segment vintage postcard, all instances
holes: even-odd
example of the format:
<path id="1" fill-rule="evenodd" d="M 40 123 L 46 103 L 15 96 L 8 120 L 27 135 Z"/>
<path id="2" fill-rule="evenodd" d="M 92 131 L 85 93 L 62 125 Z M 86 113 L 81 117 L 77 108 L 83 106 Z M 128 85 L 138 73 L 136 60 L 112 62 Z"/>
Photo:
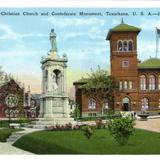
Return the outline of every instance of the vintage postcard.
<path id="1" fill-rule="evenodd" d="M 31 155 L 43 154 L 52 155 L 72 154 L 85 155 L 160 155 L 160 40 L 160 9 L 158 8 L 92 8 L 51 7 L 43 8 L 24 8 L 26 7 L 10 8 L 0 8 L 0 155 L 6 155 L 14 154 Z"/>

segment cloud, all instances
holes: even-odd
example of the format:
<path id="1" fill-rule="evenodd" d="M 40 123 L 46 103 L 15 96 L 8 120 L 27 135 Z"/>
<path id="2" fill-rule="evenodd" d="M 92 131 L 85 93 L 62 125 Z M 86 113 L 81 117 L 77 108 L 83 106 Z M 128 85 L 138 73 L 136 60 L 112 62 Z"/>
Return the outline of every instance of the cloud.
<path id="1" fill-rule="evenodd" d="M 151 41 L 147 40 L 149 41 L 145 40 L 141 40 L 140 42 L 139 40 L 138 47 L 138 57 L 141 58 L 139 59 L 143 61 L 151 57 L 155 57 L 156 53 L 156 46 L 155 42 Z"/>
<path id="2" fill-rule="evenodd" d="M 63 18 L 57 17 L 59 18 L 52 17 L 47 18 L 49 19 L 44 18 L 46 19 L 42 19 L 49 22 L 54 26 L 61 27 L 59 28 L 64 28 L 70 26 L 87 26 L 85 25 L 90 26 L 97 25 L 98 23 L 98 26 L 103 26 L 106 22 L 105 20 L 93 17 L 91 18 L 86 18 L 86 17 L 82 19 L 83 18 Z"/>
<path id="3" fill-rule="evenodd" d="M 75 37 L 77 40 L 78 36 L 80 38 L 84 38 L 82 37 L 87 38 L 89 38 L 91 40 L 97 40 L 95 41 L 101 40 L 105 40 L 106 33 L 105 32 L 103 29 L 99 29 L 99 27 L 90 27 L 92 28 L 88 28 L 84 30 L 78 31 L 80 32 L 75 31 L 67 32 L 67 34 L 63 35 L 63 40 L 71 40 L 72 38 L 72 41 Z M 85 41 L 87 41 L 86 38 Z M 82 40 L 81 42 L 83 42 Z"/>
<path id="4" fill-rule="evenodd" d="M 12 58 L 20 57 L 18 58 L 22 57 L 24 60 L 26 57 L 30 57 L 30 58 L 34 55 L 39 55 L 39 51 L 27 49 L 28 48 L 22 45 L 17 45 L 13 48 L 11 49 L 13 50 L 1 51 L 0 52 L 1 58 L 11 59 L 9 58 L 13 59 Z"/>
<path id="5" fill-rule="evenodd" d="M 120 21 L 119 20 L 113 19 L 112 21 L 112 25 L 116 25 L 120 24 Z"/>
<path id="6" fill-rule="evenodd" d="M 31 37 L 42 37 L 46 36 L 46 35 L 39 33 L 34 34 L 36 33 L 19 33 L 13 30 L 12 27 L 6 24 L 2 23 L 0 23 L 0 34 L 1 32 L 0 40 L 9 40 L 7 39 L 21 40 L 22 38 Z"/>
<path id="7" fill-rule="evenodd" d="M 148 30 L 146 31 L 150 30 L 154 30 L 156 27 L 160 28 L 160 20 L 154 19 L 142 19 L 141 23 L 142 22 L 140 25 L 140 28 L 144 29 L 142 30 Z"/>

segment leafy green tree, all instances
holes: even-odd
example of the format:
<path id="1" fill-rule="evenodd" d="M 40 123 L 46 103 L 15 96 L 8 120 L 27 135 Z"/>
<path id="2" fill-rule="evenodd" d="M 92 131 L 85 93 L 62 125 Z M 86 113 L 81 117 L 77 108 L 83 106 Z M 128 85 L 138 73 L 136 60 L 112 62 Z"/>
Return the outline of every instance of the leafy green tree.
<path id="1" fill-rule="evenodd" d="M 88 78 L 87 82 L 83 85 L 81 87 L 85 93 L 89 95 L 94 96 L 99 99 L 99 100 L 101 104 L 102 110 L 106 103 L 107 102 L 109 102 L 109 105 L 112 106 L 114 93 L 118 88 L 117 82 L 115 80 L 112 76 L 108 75 L 108 72 L 105 70 L 98 67 L 99 68 L 95 71 L 91 70 L 91 72 L 92 73 L 88 74 Z"/>
<path id="2" fill-rule="evenodd" d="M 75 108 L 73 113 L 73 117 L 76 119 L 78 119 L 80 116 L 80 108 L 78 104 L 75 104 Z"/>
<path id="3" fill-rule="evenodd" d="M 90 139 L 94 132 L 93 128 L 91 126 L 87 125 L 88 126 L 83 126 L 82 129 L 84 136 L 88 139 Z"/>
<path id="4" fill-rule="evenodd" d="M 116 118 L 109 121 L 111 122 L 108 124 L 108 128 L 111 134 L 120 145 L 126 145 L 130 136 L 134 134 L 135 129 L 134 128 L 135 122 L 134 124 L 134 119 L 133 119 L 130 117 L 118 117 L 120 118 Z"/>
<path id="5" fill-rule="evenodd" d="M 23 97 L 22 97 L 18 94 L 17 93 L 18 105 L 19 111 L 19 115 L 18 115 L 20 123 L 23 121 L 24 121 L 25 118 L 26 120 L 25 115 L 25 110 L 23 104 Z"/>
<path id="6" fill-rule="evenodd" d="M 1 65 L 0 68 L 0 83 L 2 83 L 4 79 L 4 70 L 3 72 Z"/>

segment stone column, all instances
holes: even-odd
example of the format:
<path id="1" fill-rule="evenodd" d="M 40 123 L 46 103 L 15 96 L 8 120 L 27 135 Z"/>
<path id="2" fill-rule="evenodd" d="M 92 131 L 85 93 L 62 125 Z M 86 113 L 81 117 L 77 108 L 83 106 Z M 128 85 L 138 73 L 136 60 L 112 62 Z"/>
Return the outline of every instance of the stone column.
<path id="1" fill-rule="evenodd" d="M 52 99 L 50 98 L 46 98 L 45 112 L 44 117 L 47 118 L 52 118 L 53 117 L 52 110 Z"/>
<path id="2" fill-rule="evenodd" d="M 64 106 L 63 110 L 64 112 L 64 116 L 65 118 L 69 118 L 70 117 L 69 114 L 69 107 L 68 100 L 67 96 L 64 100 Z"/>
<path id="3" fill-rule="evenodd" d="M 51 92 L 52 90 L 52 78 L 51 73 L 52 75 L 51 71 L 52 73 L 51 68 L 48 68 L 48 91 Z"/>
<path id="4" fill-rule="evenodd" d="M 66 67 L 64 67 L 63 74 L 63 90 L 65 95 L 67 95 L 67 78 L 66 71 Z"/>
<path id="5" fill-rule="evenodd" d="M 39 118 L 42 118 L 44 113 L 43 106 L 43 99 L 40 99 L 40 109 Z"/>

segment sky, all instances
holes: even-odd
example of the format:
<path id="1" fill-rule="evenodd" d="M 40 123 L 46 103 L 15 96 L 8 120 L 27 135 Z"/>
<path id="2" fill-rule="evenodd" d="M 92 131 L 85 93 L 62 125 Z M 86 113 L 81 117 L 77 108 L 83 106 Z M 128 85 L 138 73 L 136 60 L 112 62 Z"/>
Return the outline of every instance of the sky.
<path id="1" fill-rule="evenodd" d="M 96 69 L 98 65 L 102 68 L 109 70 L 110 64 L 110 51 L 109 42 L 105 40 L 109 29 L 121 23 L 121 19 L 123 18 L 125 23 L 139 27 L 143 30 L 141 32 L 138 36 L 138 58 L 142 61 L 151 57 L 155 57 L 156 43 L 155 27 L 160 27 L 160 16 L 159 9 L 145 9 L 140 8 L 136 9 L 128 8 L 59 8 L 0 8 L 0 64 L 7 73 L 11 73 L 16 78 L 22 82 L 24 82 L 26 87 L 30 84 L 32 93 L 41 93 L 41 66 L 40 61 L 42 56 L 46 55 L 50 48 L 49 34 L 51 29 L 54 28 L 57 35 L 58 54 L 61 56 L 66 52 L 68 59 L 68 88 L 69 92 L 73 92 L 73 82 L 81 78 L 86 76 L 86 73 L 90 72 L 91 68 Z M 51 15 L 52 12 L 57 13 L 63 12 L 72 13 L 76 13 L 76 16 L 59 16 Z M 101 16 L 80 16 L 78 12 L 101 13 Z M 36 15 L 23 15 L 23 12 L 33 13 Z M 20 13 L 20 15 L 8 15 L 6 14 Z M 116 15 L 119 13 L 126 13 L 129 15 Z M 148 13 L 155 13 L 158 15 L 148 15 Z M 41 15 L 41 13 L 48 13 L 48 15 Z M 113 13 L 108 15 L 107 16 L 106 12 Z M 135 11 L 137 15 L 132 15 Z M 160 52 L 157 56 L 160 57 Z"/>

